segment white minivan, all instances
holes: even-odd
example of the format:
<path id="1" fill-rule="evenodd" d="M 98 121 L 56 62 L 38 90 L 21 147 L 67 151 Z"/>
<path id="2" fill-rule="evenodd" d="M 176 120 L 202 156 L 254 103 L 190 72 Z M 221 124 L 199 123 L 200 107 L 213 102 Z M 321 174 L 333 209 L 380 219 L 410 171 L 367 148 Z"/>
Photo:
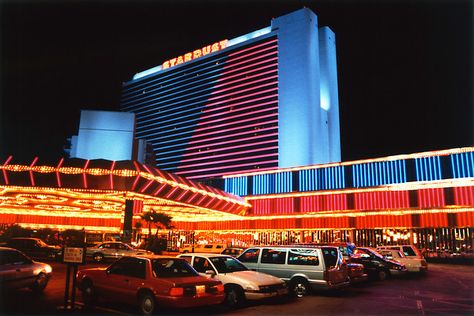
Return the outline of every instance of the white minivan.
<path id="1" fill-rule="evenodd" d="M 350 285 L 350 280 L 347 266 L 338 247 L 328 246 L 307 247 L 307 248 L 296 246 L 257 246 L 246 249 L 238 258 L 241 262 L 249 268 L 256 271 L 270 274 L 285 280 L 289 286 L 289 290 L 291 294 L 297 297 L 301 297 L 305 295 L 312 289 L 331 289 L 344 287 Z"/>
<path id="2" fill-rule="evenodd" d="M 273 297 L 288 295 L 288 289 L 284 281 L 271 275 L 250 270 L 239 261 L 232 256 L 219 254 L 192 253 L 178 255 L 178 257 L 185 259 L 201 275 L 216 279 L 223 282 L 226 296 L 225 303 L 231 307 L 237 307 L 243 304 L 245 300 L 258 300 Z"/>

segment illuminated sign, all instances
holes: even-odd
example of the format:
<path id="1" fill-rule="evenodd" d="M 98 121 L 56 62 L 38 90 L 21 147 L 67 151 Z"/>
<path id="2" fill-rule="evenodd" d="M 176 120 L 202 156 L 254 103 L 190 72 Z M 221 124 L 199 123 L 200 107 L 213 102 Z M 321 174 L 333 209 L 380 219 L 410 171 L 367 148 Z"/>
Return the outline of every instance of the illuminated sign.
<path id="1" fill-rule="evenodd" d="M 223 40 L 210 45 L 208 45 L 200 49 L 198 49 L 175 58 L 165 61 L 162 65 L 162 69 L 165 69 L 181 64 L 198 58 L 218 51 L 223 49 L 227 47 L 228 40 Z"/>

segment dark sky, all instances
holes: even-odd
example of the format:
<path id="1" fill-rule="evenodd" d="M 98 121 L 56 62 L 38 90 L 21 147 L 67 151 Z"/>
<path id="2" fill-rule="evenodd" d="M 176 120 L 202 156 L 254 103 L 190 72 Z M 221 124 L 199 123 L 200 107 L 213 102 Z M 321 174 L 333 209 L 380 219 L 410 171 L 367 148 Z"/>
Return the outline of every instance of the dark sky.
<path id="1" fill-rule="evenodd" d="M 156 66 L 168 59 L 219 40 L 233 38 L 270 25 L 270 19 L 307 6 L 318 15 L 320 26 L 329 26 L 336 34 L 339 86 L 342 155 L 343 161 L 473 145 L 474 141 L 473 80 L 473 2 L 468 0 L 426 1 L 224 1 L 10 1 L 0 0 L 1 42 L 1 56 L 0 162 L 11 153 L 17 161 L 30 161 L 36 154 L 44 161 L 57 161 L 62 155 L 67 136 L 77 134 L 81 109 L 118 110 L 122 82 L 129 81 L 134 73 Z"/>

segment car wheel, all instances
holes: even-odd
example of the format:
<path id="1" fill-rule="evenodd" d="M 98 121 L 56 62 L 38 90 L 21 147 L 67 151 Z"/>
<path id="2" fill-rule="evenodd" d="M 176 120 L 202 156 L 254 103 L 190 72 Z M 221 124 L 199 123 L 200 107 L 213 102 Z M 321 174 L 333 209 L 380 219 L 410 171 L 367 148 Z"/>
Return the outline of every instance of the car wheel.
<path id="1" fill-rule="evenodd" d="M 97 262 L 99 262 L 103 261 L 104 257 L 105 256 L 101 253 L 94 253 L 93 256 L 93 260 Z"/>
<path id="2" fill-rule="evenodd" d="M 245 299 L 245 297 L 242 289 L 236 286 L 231 286 L 226 289 L 225 304 L 230 307 L 232 308 L 236 308 L 242 305 Z"/>
<path id="3" fill-rule="evenodd" d="M 378 280 L 382 281 L 388 278 L 389 274 L 388 271 L 384 270 L 379 270 L 377 276 Z"/>
<path id="4" fill-rule="evenodd" d="M 48 283 L 48 278 L 44 273 L 40 273 L 33 284 L 30 288 L 35 292 L 41 292 L 44 290 Z"/>
<path id="5" fill-rule="evenodd" d="M 139 295 L 139 311 L 141 315 L 151 315 L 153 312 L 155 308 L 155 300 L 153 294 L 149 292 L 145 292 Z"/>
<path id="6" fill-rule="evenodd" d="M 290 283 L 290 288 L 291 294 L 295 297 L 300 298 L 306 295 L 307 295 L 309 288 L 309 284 L 306 279 L 300 278 L 294 278 Z"/>
<path id="7" fill-rule="evenodd" d="M 81 291 L 83 300 L 86 307 L 90 307 L 94 305 L 96 297 L 95 293 L 95 289 L 93 285 L 92 281 L 87 279 L 82 282 Z"/>

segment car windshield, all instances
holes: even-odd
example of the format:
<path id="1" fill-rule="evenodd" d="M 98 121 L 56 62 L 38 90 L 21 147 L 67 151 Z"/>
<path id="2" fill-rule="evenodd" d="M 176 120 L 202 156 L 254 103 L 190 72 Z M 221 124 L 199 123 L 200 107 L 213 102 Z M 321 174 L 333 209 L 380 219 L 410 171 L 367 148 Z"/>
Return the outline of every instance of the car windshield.
<path id="1" fill-rule="evenodd" d="M 210 260 L 216 268 L 219 273 L 230 273 L 240 271 L 244 271 L 248 270 L 241 262 L 236 259 L 235 258 L 222 256 L 223 257 L 214 257 L 210 258 Z"/>
<path id="2" fill-rule="evenodd" d="M 39 239 L 37 241 L 37 245 L 41 247 L 45 247 L 49 245 L 47 244 L 43 241 L 44 240 Z"/>
<path id="3" fill-rule="evenodd" d="M 184 277 L 193 276 L 197 276 L 199 275 L 193 267 L 189 265 L 186 261 L 182 259 L 166 258 L 159 259 L 153 259 L 152 262 L 153 276 L 161 278 Z"/>

